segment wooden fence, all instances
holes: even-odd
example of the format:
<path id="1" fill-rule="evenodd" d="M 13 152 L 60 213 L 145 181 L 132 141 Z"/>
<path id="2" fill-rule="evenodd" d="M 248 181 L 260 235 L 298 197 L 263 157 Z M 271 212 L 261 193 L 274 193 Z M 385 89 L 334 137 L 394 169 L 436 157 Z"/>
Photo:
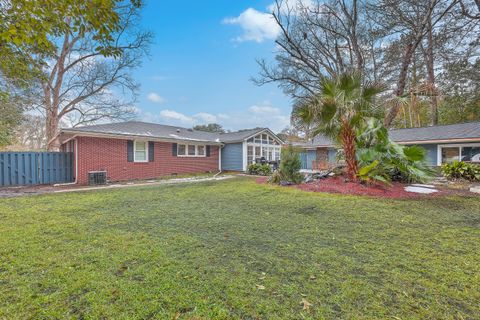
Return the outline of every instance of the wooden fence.
<path id="1" fill-rule="evenodd" d="M 65 183 L 73 181 L 73 153 L 69 152 L 0 152 L 0 186 L 40 185 L 44 184 Z"/>

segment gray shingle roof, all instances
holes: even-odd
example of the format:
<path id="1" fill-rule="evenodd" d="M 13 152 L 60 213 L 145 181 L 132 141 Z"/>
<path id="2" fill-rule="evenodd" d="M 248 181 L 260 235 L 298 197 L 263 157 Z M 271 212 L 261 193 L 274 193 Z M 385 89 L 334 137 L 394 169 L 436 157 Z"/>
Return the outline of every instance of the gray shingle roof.
<path id="1" fill-rule="evenodd" d="M 135 121 L 129 121 L 125 122 L 93 125 L 64 129 L 61 131 L 68 133 L 74 133 L 107 134 L 125 136 L 132 136 L 152 138 L 179 140 L 188 140 L 202 142 L 213 142 L 213 143 L 242 141 L 258 132 L 265 130 L 265 128 L 259 128 L 239 131 L 226 133 L 214 133 L 195 130 L 181 127 Z"/>
<path id="2" fill-rule="evenodd" d="M 263 131 L 267 128 L 257 128 L 253 129 L 250 129 L 233 132 L 223 133 L 219 135 L 219 139 L 223 142 L 231 142 L 242 141 L 249 137 L 254 135 L 259 132 Z"/>
<path id="3" fill-rule="evenodd" d="M 293 145 L 305 148 L 322 147 L 330 147 L 334 145 L 334 144 L 331 139 L 325 136 L 321 135 L 318 135 L 306 142 L 294 142 Z"/>
<path id="4" fill-rule="evenodd" d="M 406 129 L 390 130 L 390 136 L 394 141 L 399 142 L 421 141 L 438 140 L 465 139 L 480 139 L 480 122 L 473 122 L 469 123 L 446 125 L 425 127 Z"/>
<path id="5" fill-rule="evenodd" d="M 392 140 L 399 143 L 418 142 L 439 141 L 462 139 L 480 139 L 480 122 L 473 122 L 469 123 L 465 123 L 415 128 L 390 130 L 389 133 Z M 334 143 L 327 137 L 319 135 L 312 140 L 302 143 L 297 143 L 296 145 L 307 148 L 318 147 L 316 146 L 325 147 L 333 147 Z"/>

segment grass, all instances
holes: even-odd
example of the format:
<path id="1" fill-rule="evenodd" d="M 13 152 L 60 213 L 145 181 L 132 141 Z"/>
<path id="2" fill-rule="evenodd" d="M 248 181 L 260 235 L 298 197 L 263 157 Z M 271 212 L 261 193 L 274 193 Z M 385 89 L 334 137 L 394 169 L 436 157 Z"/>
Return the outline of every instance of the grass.
<path id="1" fill-rule="evenodd" d="M 376 319 L 480 319 L 480 211 L 478 198 L 436 198 L 429 200 L 391 200 L 304 192 L 299 190 L 256 184 L 251 178 L 237 178 L 226 181 L 164 186 L 153 186 L 92 192 L 44 195 L 0 200 L 0 319 L 108 318 L 123 319 Z M 312 305 L 304 310 L 301 299 Z"/>

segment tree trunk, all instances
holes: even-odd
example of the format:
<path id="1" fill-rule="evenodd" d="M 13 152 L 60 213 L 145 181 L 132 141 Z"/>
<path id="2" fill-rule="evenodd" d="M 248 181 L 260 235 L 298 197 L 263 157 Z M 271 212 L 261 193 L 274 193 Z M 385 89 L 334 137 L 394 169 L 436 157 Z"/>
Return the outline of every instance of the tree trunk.
<path id="1" fill-rule="evenodd" d="M 59 124 L 61 115 L 59 115 L 60 94 L 62 87 L 65 68 L 65 60 L 70 50 L 69 33 L 65 33 L 61 52 L 53 69 L 48 83 L 44 85 L 44 91 L 45 97 L 44 97 L 46 113 L 46 125 L 47 147 L 47 151 L 58 151 L 60 148 L 59 130 Z M 51 89 L 54 78 L 56 80 L 52 91 Z M 69 23 L 71 19 L 67 18 L 67 23 Z"/>
<path id="2" fill-rule="evenodd" d="M 438 117 L 437 96 L 435 90 L 435 81 L 434 62 L 433 41 L 432 26 L 429 20 L 428 29 L 428 35 L 427 37 L 428 45 L 426 53 L 426 57 L 428 77 L 428 81 L 431 87 L 430 97 L 431 101 L 431 125 L 438 125 Z"/>
<path id="3" fill-rule="evenodd" d="M 342 144 L 344 151 L 347 168 L 347 175 L 350 181 L 357 182 L 358 168 L 358 163 L 356 157 L 356 140 L 355 142 L 356 136 L 355 131 L 351 127 L 348 122 L 344 121 L 343 123 L 343 127 L 341 131 L 341 138 Z"/>
<path id="4" fill-rule="evenodd" d="M 47 111 L 46 122 L 46 128 L 47 146 L 47 150 L 50 151 L 59 151 L 60 147 L 60 140 L 58 134 L 59 120 L 58 116 L 55 112 Z"/>
<path id="5" fill-rule="evenodd" d="M 394 94 L 399 97 L 403 95 L 405 90 L 408 72 L 409 66 L 411 62 L 413 54 L 415 50 L 414 42 L 412 41 L 407 44 L 405 51 L 405 54 L 403 59 L 399 77 L 397 83 L 396 89 Z M 384 120 L 384 123 L 387 128 L 391 126 L 399 110 L 400 106 L 399 104 L 395 104 L 389 111 Z"/>

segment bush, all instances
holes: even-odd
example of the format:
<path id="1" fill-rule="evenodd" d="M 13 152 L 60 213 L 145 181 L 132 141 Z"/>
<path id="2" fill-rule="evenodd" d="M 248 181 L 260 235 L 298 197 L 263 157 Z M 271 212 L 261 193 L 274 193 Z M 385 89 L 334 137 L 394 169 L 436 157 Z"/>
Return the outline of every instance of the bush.
<path id="1" fill-rule="evenodd" d="M 301 163 L 299 151 L 295 148 L 290 145 L 289 146 L 282 148 L 280 165 L 278 171 L 271 176 L 270 182 L 278 184 L 282 181 L 297 184 L 303 181 L 303 175 L 299 171 L 301 168 Z"/>
<path id="2" fill-rule="evenodd" d="M 480 165 L 473 164 L 464 162 L 455 161 L 450 164 L 443 164 L 441 168 L 443 174 L 446 178 L 451 180 L 462 179 L 470 181 L 480 181 Z"/>
<path id="3" fill-rule="evenodd" d="M 254 164 L 250 164 L 247 168 L 247 173 L 253 175 L 258 175 L 267 176 L 271 174 L 271 167 L 267 164 L 252 163 Z"/>
<path id="4" fill-rule="evenodd" d="M 397 181 L 410 183 L 417 182 L 428 182 L 435 174 L 435 170 L 428 166 L 425 149 L 418 146 L 402 146 L 394 142 L 389 138 L 387 130 L 379 120 L 375 119 L 369 119 L 361 129 L 357 133 L 357 157 L 360 166 L 359 175 L 359 180 L 370 183 L 376 181 L 388 184 L 391 181 Z"/>

